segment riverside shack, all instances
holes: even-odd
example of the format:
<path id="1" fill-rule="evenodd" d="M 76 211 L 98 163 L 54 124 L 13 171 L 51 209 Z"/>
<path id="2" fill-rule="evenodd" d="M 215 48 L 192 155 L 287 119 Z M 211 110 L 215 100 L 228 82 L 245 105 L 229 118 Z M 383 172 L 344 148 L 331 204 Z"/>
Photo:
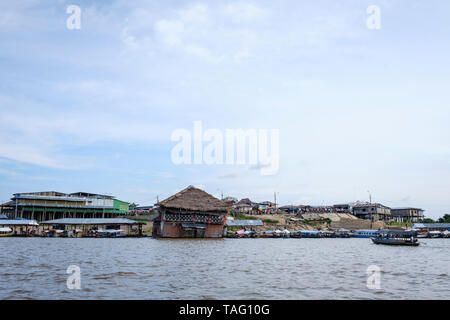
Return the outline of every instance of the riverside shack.
<path id="1" fill-rule="evenodd" d="M 19 236 L 33 236 L 37 231 L 39 225 L 36 220 L 16 219 L 0 219 L 0 228 L 5 229 L 5 233 L 8 228 L 10 231 L 10 235 L 8 232 L 8 235 Z"/>
<path id="2" fill-rule="evenodd" d="M 114 231 L 120 231 L 120 234 L 127 236 L 142 236 L 142 222 L 124 218 L 63 218 L 52 220 L 44 221 L 40 223 L 44 228 L 43 232 L 57 230 L 65 231 L 70 234 L 79 234 L 84 237 L 95 236 L 102 232 L 106 235 L 115 235 Z"/>
<path id="3" fill-rule="evenodd" d="M 176 194 L 158 203 L 160 213 L 153 223 L 153 237 L 172 238 L 219 238 L 223 237 L 225 220 L 229 207 L 225 202 L 216 198 L 204 191 L 192 186 L 189 186 Z"/>

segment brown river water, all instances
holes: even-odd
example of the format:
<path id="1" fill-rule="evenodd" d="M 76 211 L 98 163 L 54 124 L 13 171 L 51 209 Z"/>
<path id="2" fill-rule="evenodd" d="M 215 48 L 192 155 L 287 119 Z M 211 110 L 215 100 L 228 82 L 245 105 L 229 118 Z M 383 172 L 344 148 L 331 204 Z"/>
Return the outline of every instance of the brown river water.
<path id="1" fill-rule="evenodd" d="M 450 299 L 450 239 L 420 239 L 421 245 L 417 247 L 395 247 L 372 244 L 370 239 L 231 239 L 209 240 L 160 240 L 149 238 L 98 239 L 92 238 L 72 239 L 68 238 L 0 238 L 0 299 L 282 299 Z M 66 283 L 70 274 L 65 272 L 70 265 L 78 266 L 80 271 L 80 289 L 69 289 Z M 379 288 L 367 288 L 367 268 L 372 265 L 380 267 Z"/>

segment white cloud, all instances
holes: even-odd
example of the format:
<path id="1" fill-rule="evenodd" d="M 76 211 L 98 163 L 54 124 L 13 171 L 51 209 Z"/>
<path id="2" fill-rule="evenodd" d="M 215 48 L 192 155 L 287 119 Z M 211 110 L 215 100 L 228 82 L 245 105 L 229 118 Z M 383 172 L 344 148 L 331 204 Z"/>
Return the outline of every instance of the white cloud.
<path id="1" fill-rule="evenodd" d="M 230 16 L 240 21 L 248 21 L 265 19 L 267 16 L 267 10 L 266 10 L 251 3 L 237 2 L 231 3 L 226 5 L 223 10 L 225 14 Z"/>
<path id="2" fill-rule="evenodd" d="M 154 51 L 156 46 L 172 49 L 181 54 L 197 58 L 208 63 L 215 63 L 239 61 L 253 57 L 252 48 L 257 42 L 258 36 L 253 27 L 245 24 L 250 20 L 265 18 L 264 10 L 251 4 L 238 3 L 224 7 L 198 3 L 188 5 L 172 12 L 166 13 L 166 17 L 150 18 L 148 14 L 140 13 L 133 13 L 127 21 L 131 22 L 123 29 L 123 40 L 128 48 L 139 48 L 145 51 Z M 232 26 L 231 22 L 237 19 L 242 20 L 243 24 Z M 153 26 L 152 30 L 147 29 L 153 20 Z M 142 30 L 150 30 L 146 33 L 142 33 Z M 152 33 L 155 40 L 150 39 Z M 146 22 L 138 22 L 143 19 Z"/>

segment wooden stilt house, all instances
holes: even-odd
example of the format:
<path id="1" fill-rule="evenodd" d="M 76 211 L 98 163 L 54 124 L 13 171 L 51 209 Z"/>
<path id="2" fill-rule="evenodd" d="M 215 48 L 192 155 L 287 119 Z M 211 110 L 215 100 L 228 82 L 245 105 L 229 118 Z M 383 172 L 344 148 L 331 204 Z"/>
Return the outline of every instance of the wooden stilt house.
<path id="1" fill-rule="evenodd" d="M 158 203 L 159 209 L 159 216 L 154 220 L 153 229 L 153 237 L 172 238 L 219 238 L 223 237 L 226 217 L 229 207 L 225 202 L 216 198 L 204 191 L 192 186 L 190 186 L 176 194 Z"/>

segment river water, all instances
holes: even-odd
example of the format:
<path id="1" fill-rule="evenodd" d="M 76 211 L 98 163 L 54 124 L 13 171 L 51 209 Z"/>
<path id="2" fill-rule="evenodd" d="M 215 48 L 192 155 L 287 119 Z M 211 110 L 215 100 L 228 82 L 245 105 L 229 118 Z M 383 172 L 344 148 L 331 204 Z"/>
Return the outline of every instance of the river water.
<path id="1" fill-rule="evenodd" d="M 420 247 L 395 247 L 371 244 L 370 239 L 231 239 L 209 240 L 160 240 L 149 238 L 100 239 L 90 238 L 72 239 L 66 238 L 0 238 L 0 299 L 450 299 L 450 239 L 421 239 Z M 65 273 L 71 264 L 80 267 L 81 289 L 68 289 L 66 281 L 71 274 Z M 367 273 L 367 268 L 372 265 L 379 266 L 379 289 L 376 288 L 376 275 Z M 371 288 L 367 288 L 367 279 L 372 275 Z"/>

